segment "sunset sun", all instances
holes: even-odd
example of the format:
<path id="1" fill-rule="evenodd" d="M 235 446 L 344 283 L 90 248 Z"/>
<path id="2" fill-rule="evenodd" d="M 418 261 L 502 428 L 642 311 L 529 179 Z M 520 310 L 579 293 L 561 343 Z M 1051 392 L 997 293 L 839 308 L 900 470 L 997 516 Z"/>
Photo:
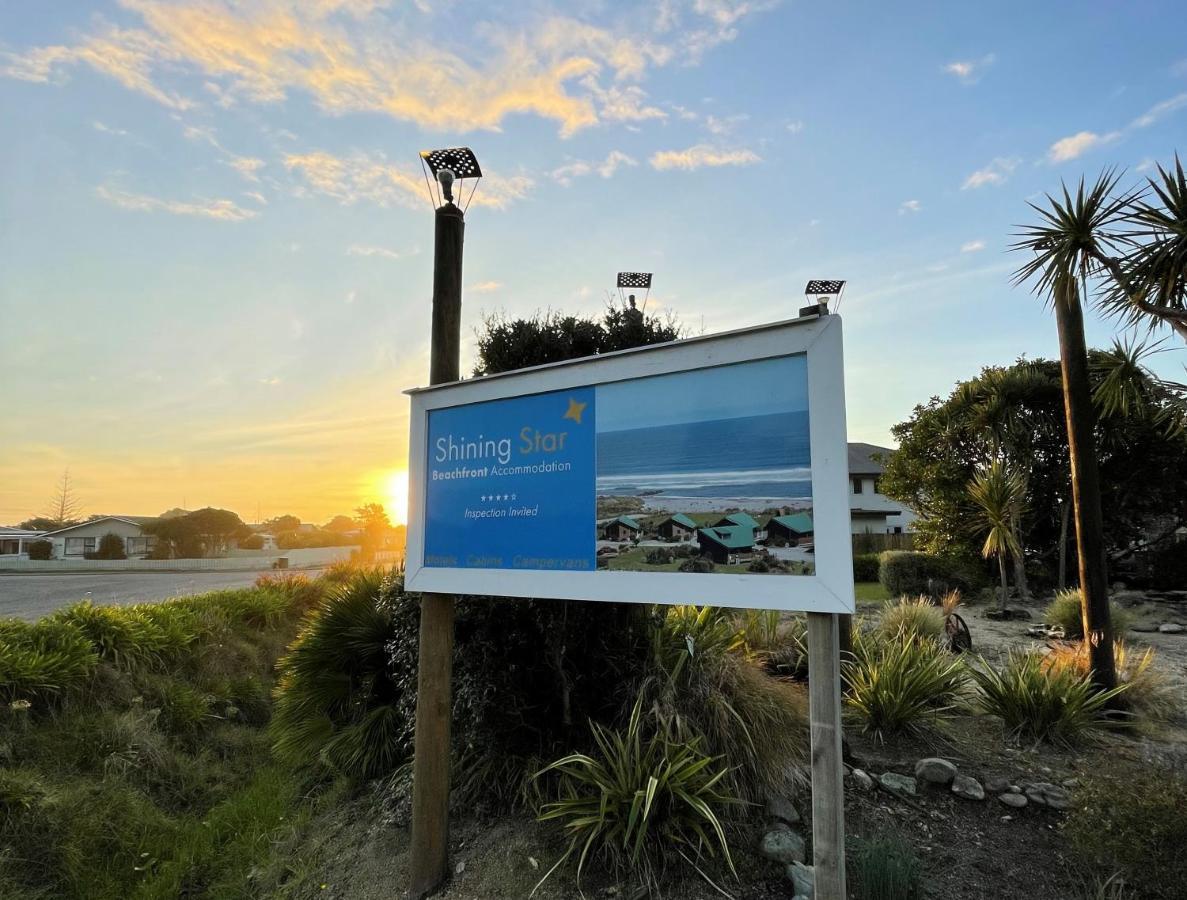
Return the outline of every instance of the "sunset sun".
<path id="1" fill-rule="evenodd" d="M 385 477 L 383 483 L 383 502 L 392 524 L 406 524 L 408 504 L 408 470 L 394 470 Z"/>

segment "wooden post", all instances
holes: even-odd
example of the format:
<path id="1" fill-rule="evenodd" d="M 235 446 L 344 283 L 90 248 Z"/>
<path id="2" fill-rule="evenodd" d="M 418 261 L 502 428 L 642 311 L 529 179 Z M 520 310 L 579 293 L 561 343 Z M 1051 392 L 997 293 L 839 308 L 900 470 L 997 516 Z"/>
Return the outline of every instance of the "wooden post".
<path id="1" fill-rule="evenodd" d="M 423 594 L 421 598 L 411 834 L 409 898 L 420 900 L 438 890 L 448 878 L 448 823 L 450 756 L 451 671 L 454 634 L 454 597 L 450 594 Z M 460 331 L 462 263 L 464 220 L 462 211 L 449 202 L 436 210 L 435 249 L 430 373 L 430 384 L 457 381 L 460 376 Z"/>
<path id="2" fill-rule="evenodd" d="M 836 614 L 808 613 L 808 634 L 813 851 L 816 900 L 846 900 L 844 809 L 841 714 L 841 684 L 839 662 L 839 622 Z"/>

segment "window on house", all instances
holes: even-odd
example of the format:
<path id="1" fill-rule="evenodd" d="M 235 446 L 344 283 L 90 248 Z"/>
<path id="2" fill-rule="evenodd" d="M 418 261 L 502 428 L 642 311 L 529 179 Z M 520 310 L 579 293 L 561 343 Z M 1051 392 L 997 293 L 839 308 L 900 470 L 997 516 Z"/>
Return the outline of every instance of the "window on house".
<path id="1" fill-rule="evenodd" d="M 65 539 L 65 556 L 81 556 L 85 554 L 96 550 L 97 539 L 94 537 L 76 537 Z"/>
<path id="2" fill-rule="evenodd" d="M 126 551 L 127 555 L 132 556 L 147 555 L 152 549 L 155 542 L 155 537 L 149 536 L 142 537 L 128 537 L 126 540 Z"/>
<path id="3" fill-rule="evenodd" d="M 852 486 L 853 494 L 863 494 L 863 483 L 861 478 L 852 478 Z"/>
<path id="4" fill-rule="evenodd" d="M 895 526 L 893 530 L 893 533 L 897 535 L 898 534 L 902 534 L 903 530 L 901 526 Z"/>

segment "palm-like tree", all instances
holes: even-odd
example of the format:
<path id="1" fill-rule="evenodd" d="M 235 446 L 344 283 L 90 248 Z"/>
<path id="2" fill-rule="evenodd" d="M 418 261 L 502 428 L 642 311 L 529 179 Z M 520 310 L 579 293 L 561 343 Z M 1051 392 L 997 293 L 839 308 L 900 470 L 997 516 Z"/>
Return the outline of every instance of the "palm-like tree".
<path id="1" fill-rule="evenodd" d="M 1054 306 L 1059 336 L 1061 369 L 1067 427 L 1084 628 L 1095 683 L 1107 690 L 1116 683 L 1103 534 L 1098 466 L 1094 435 L 1096 416 L 1091 393 L 1081 299 L 1088 294 L 1088 282 L 1102 272 L 1101 258 L 1116 258 L 1132 245 L 1130 239 L 1114 230 L 1136 199 L 1133 193 L 1116 194 L 1118 175 L 1107 170 L 1090 189 L 1082 179 L 1074 198 L 1064 186 L 1061 198 L 1048 196 L 1049 209 L 1030 204 L 1041 217 L 1040 224 L 1022 227 L 1015 249 L 1030 251 L 1034 256 L 1015 273 L 1016 283 L 1034 280 L 1036 292 Z"/>
<path id="2" fill-rule="evenodd" d="M 968 487 L 969 496 L 979 509 L 982 529 L 986 535 L 981 554 L 987 559 L 997 557 L 1001 582 L 1001 607 L 1004 611 L 1008 604 L 1007 559 L 1022 557 L 1016 526 L 1025 506 L 1026 481 L 1018 472 L 1011 470 L 999 459 L 992 462 L 974 476 Z"/>

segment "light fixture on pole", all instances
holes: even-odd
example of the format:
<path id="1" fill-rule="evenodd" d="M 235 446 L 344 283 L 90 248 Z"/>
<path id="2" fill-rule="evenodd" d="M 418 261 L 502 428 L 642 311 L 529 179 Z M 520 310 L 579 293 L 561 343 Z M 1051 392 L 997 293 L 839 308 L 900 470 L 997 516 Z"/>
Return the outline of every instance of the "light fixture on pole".
<path id="1" fill-rule="evenodd" d="M 418 900 L 436 891 L 448 877 L 448 816 L 450 748 L 451 672 L 454 632 L 454 598 L 452 594 L 424 593 L 421 597 L 413 782 L 413 794 L 408 897 Z M 469 147 L 422 151 L 420 156 L 435 214 L 435 232 L 430 367 L 430 384 L 438 384 L 460 380 L 460 335 L 463 247 L 466 210 L 482 175 L 477 159 Z M 454 205 L 454 185 L 461 196 L 461 183 L 467 178 L 475 180 L 465 206 Z"/>
<path id="2" fill-rule="evenodd" d="M 829 311 L 829 302 L 834 300 L 834 312 L 838 311 L 842 293 L 846 284 L 845 280 L 814 280 L 808 280 L 804 293 L 809 299 L 809 306 L 800 309 L 800 316 L 817 315 L 827 315 Z"/>
<path id="3" fill-rule="evenodd" d="M 620 300 L 625 306 L 629 303 L 629 309 L 636 309 L 636 299 L 634 294 L 627 294 L 624 299 L 623 289 L 642 288 L 646 291 L 641 311 L 645 309 L 649 295 L 652 279 L 652 273 L 638 272 L 618 272 L 617 277 L 617 285 Z"/>

